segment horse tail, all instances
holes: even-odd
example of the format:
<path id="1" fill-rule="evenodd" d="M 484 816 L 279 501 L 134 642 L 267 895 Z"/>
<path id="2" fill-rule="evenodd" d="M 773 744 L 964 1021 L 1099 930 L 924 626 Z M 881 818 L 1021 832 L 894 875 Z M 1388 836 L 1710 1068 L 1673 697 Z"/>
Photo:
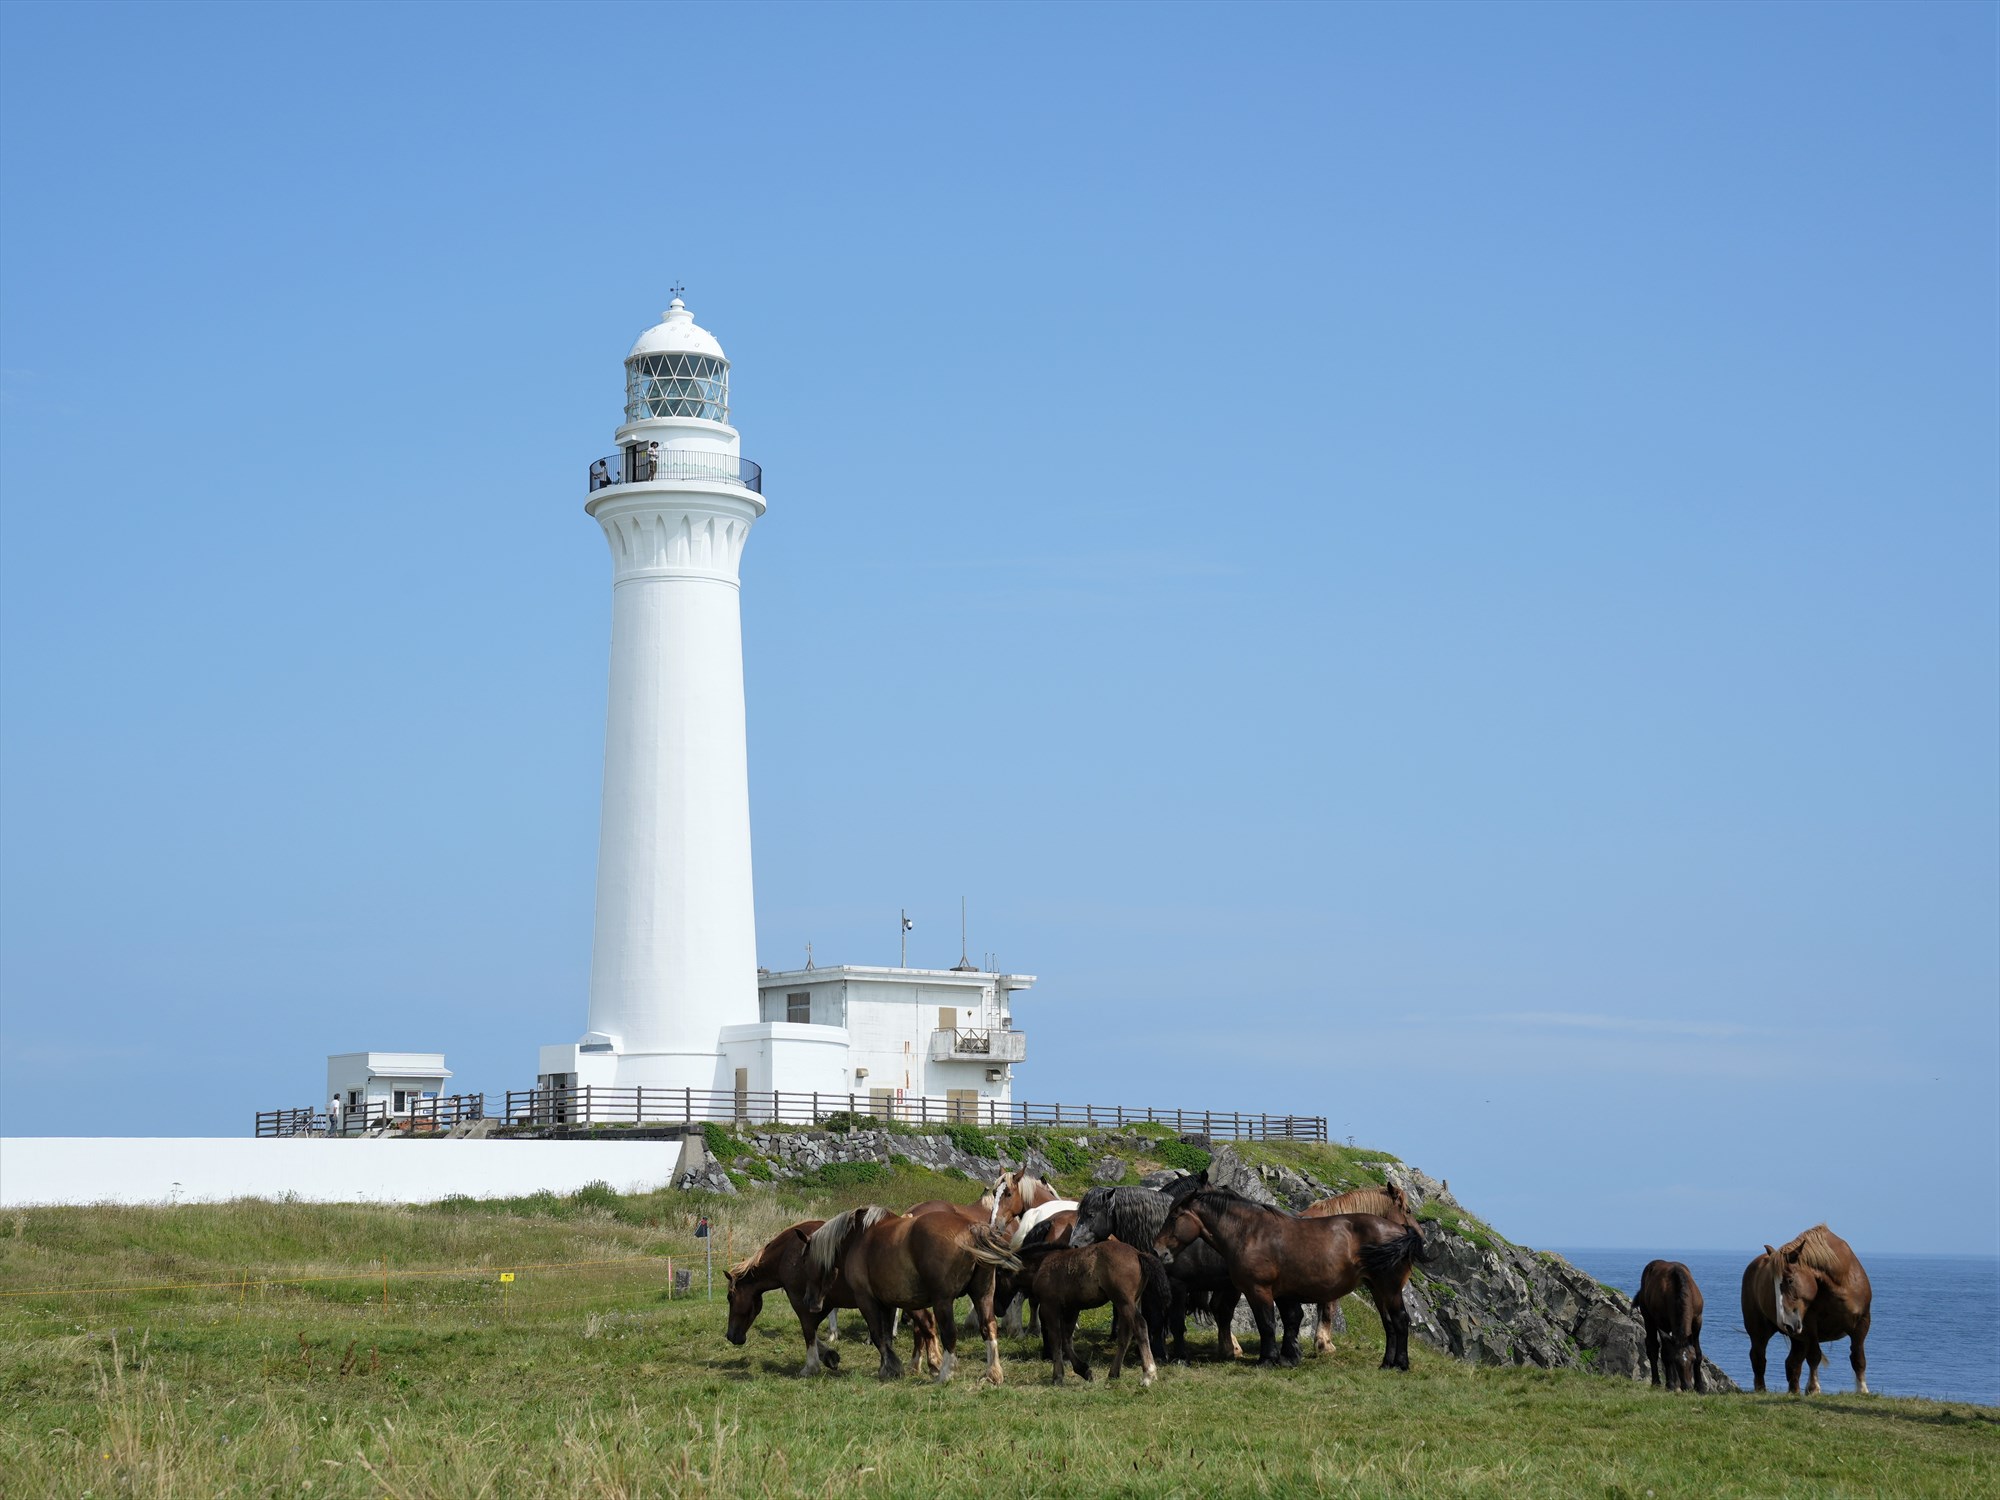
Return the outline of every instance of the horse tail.
<path id="1" fill-rule="evenodd" d="M 1371 1279 L 1400 1280 L 1422 1255 L 1425 1244 L 1422 1234 L 1414 1227 L 1405 1227 L 1392 1238 L 1376 1243 L 1364 1244 L 1359 1251 L 1364 1274 Z"/>
<path id="2" fill-rule="evenodd" d="M 1442 1245 L 1437 1238 L 1426 1232 L 1425 1222 L 1412 1217 L 1410 1221 L 1412 1229 L 1419 1237 L 1418 1259 L 1425 1264 L 1432 1264 L 1442 1253 Z M 1441 1231 L 1442 1226 L 1433 1221 L 1432 1227 Z"/>
<path id="3" fill-rule="evenodd" d="M 988 1226 L 973 1224 L 968 1227 L 967 1249 L 979 1263 L 1013 1271 L 1023 1270 L 1022 1262 L 1009 1246 L 1009 1237 Z"/>
<path id="4" fill-rule="evenodd" d="M 1167 1319 L 1172 1299 L 1172 1287 L 1163 1264 L 1159 1257 L 1148 1249 L 1137 1250 L 1144 1277 L 1141 1299 L 1142 1311 L 1157 1358 L 1165 1349 Z"/>
<path id="5" fill-rule="evenodd" d="M 1691 1311 L 1687 1272 L 1681 1264 L 1675 1263 L 1669 1269 L 1667 1275 L 1669 1299 L 1668 1314 L 1669 1326 L 1677 1337 L 1685 1339 L 1690 1335 Z"/>

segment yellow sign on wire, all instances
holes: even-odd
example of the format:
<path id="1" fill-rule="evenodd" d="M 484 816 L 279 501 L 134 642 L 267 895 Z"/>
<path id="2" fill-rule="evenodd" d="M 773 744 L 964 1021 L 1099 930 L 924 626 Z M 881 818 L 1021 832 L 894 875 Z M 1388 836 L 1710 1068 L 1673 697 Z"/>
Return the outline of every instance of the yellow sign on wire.
<path id="1" fill-rule="evenodd" d="M 511 1284 L 515 1279 L 514 1273 L 510 1272 L 502 1272 L 499 1276 L 499 1281 L 504 1284 Z"/>

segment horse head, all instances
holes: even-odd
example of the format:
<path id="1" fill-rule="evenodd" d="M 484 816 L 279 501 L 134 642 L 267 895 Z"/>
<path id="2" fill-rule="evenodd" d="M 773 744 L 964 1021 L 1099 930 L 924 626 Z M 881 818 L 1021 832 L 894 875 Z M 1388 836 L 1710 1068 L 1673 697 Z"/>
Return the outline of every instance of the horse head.
<path id="1" fill-rule="evenodd" d="M 1191 1194 L 1173 1204 L 1161 1229 L 1154 1239 L 1152 1248 L 1164 1263 L 1171 1263 L 1175 1252 L 1198 1239 L 1213 1240 L 1198 1194 Z"/>
<path id="2" fill-rule="evenodd" d="M 1697 1341 L 1690 1339 L 1684 1340 L 1678 1332 L 1671 1328 L 1662 1328 L 1659 1333 L 1659 1345 L 1661 1361 L 1669 1370 L 1677 1372 L 1680 1386 L 1684 1390 L 1696 1389 L 1695 1381 L 1700 1358 Z"/>
<path id="3" fill-rule="evenodd" d="M 1803 1332 L 1804 1314 L 1807 1307 L 1819 1293 L 1821 1274 L 1802 1259 L 1800 1249 L 1795 1248 L 1771 1252 L 1777 1259 L 1774 1293 L 1775 1321 L 1782 1332 L 1795 1337 Z"/>
<path id="4" fill-rule="evenodd" d="M 998 1227 L 1003 1217 L 1018 1217 L 1019 1211 L 1018 1206 L 1010 1207 L 1010 1200 L 1018 1200 L 1018 1181 L 1020 1173 L 1003 1165 L 984 1197 L 991 1199 L 989 1218 L 989 1227 Z"/>
<path id="5" fill-rule="evenodd" d="M 725 1274 L 727 1293 L 728 1317 L 724 1335 L 730 1343 L 741 1347 L 746 1341 L 748 1330 L 760 1313 L 764 1294 L 762 1290 L 752 1289 L 752 1278 L 747 1275 L 751 1263 L 746 1261 L 730 1268 Z"/>

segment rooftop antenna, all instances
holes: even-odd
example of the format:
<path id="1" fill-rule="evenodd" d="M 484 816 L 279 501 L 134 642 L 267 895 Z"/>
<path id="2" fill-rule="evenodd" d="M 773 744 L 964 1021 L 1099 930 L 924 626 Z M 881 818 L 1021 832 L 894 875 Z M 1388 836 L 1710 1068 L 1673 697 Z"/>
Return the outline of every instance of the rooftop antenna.
<path id="1" fill-rule="evenodd" d="M 908 917 L 906 909 L 899 909 L 900 925 L 901 956 L 900 967 L 907 969 L 907 948 L 908 934 L 914 925 L 913 921 Z"/>
<path id="2" fill-rule="evenodd" d="M 978 972 L 970 962 L 967 949 L 966 926 L 966 898 L 961 896 L 961 957 L 959 963 L 952 972 Z"/>
<path id="3" fill-rule="evenodd" d="M 678 300 L 684 297 L 685 287 L 677 281 L 670 289 L 670 294 L 673 299 Z"/>
<path id="4" fill-rule="evenodd" d="M 806 959 L 805 969 L 809 971 L 814 969 L 815 965 L 814 960 L 813 945 L 810 941 L 805 944 L 807 958 Z"/>

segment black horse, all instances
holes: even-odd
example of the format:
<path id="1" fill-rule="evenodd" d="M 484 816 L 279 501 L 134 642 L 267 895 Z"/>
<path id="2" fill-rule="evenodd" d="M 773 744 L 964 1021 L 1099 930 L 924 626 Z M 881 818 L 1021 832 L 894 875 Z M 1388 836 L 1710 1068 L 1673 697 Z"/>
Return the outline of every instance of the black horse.
<path id="1" fill-rule="evenodd" d="M 1206 1171 L 1177 1178 L 1161 1190 L 1128 1186 L 1092 1189 L 1081 1198 L 1069 1244 L 1080 1248 L 1105 1239 L 1115 1239 L 1148 1251 L 1175 1206 L 1187 1196 L 1208 1186 Z M 1167 1270 L 1172 1293 L 1167 1319 L 1174 1361 L 1187 1363 L 1186 1326 L 1188 1312 L 1205 1310 L 1213 1316 L 1218 1334 L 1217 1359 L 1234 1360 L 1241 1352 L 1232 1327 L 1240 1296 L 1219 1253 L 1199 1241 L 1177 1252 Z M 1156 1360 L 1168 1358 L 1157 1332 L 1154 1339 Z"/>

